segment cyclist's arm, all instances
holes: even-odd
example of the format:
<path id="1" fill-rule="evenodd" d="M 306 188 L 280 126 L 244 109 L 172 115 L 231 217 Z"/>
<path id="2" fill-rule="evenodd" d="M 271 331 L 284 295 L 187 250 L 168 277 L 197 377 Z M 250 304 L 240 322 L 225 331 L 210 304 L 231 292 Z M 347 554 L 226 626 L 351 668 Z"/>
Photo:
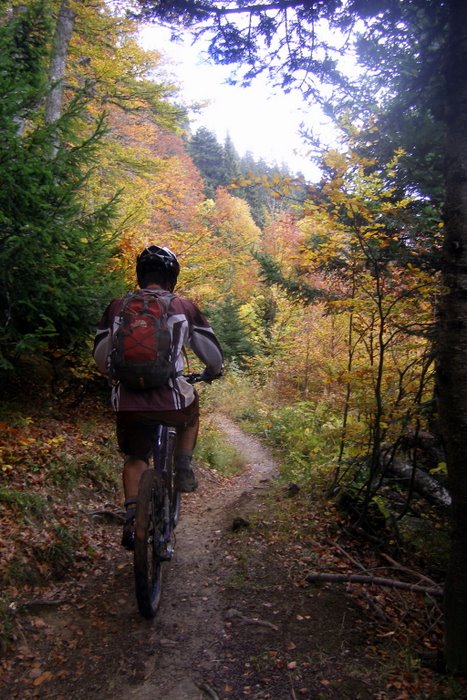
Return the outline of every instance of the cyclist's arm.
<path id="1" fill-rule="evenodd" d="M 189 332 L 188 345 L 193 351 L 205 366 L 204 377 L 208 380 L 214 379 L 222 375 L 223 367 L 223 353 L 219 342 L 207 320 L 197 307 L 191 302 L 183 299 L 184 309 L 189 325 Z"/>
<path id="2" fill-rule="evenodd" d="M 115 307 L 115 300 L 107 307 L 98 326 L 94 341 L 93 354 L 94 360 L 99 370 L 106 375 L 107 372 L 107 359 L 112 347 L 112 329 Z"/>
<path id="3" fill-rule="evenodd" d="M 219 343 L 211 328 L 209 326 L 205 327 L 193 327 L 192 334 L 190 340 L 190 347 L 205 366 L 203 374 L 207 380 L 215 379 L 222 375 L 223 367 L 223 354 Z"/>
<path id="4" fill-rule="evenodd" d="M 105 330 L 98 330 L 95 335 L 93 354 L 94 360 L 100 372 L 105 373 L 107 372 L 107 360 L 111 347 L 111 337 L 110 328 Z"/>

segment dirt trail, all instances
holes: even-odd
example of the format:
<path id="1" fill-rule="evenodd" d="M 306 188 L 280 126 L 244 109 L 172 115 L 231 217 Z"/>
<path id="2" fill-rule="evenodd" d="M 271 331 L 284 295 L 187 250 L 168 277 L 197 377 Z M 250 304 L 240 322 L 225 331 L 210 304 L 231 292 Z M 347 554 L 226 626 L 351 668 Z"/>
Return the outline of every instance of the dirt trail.
<path id="1" fill-rule="evenodd" d="M 217 663 L 219 647 L 224 631 L 224 614 L 222 593 L 228 568 L 228 552 L 224 552 L 223 539 L 225 532 L 231 527 L 238 500 L 255 489 L 260 488 L 275 474 L 277 467 L 270 455 L 257 441 L 243 433 L 229 421 L 223 418 L 222 426 L 230 440 L 243 455 L 247 463 L 247 471 L 226 483 L 203 473 L 199 489 L 194 496 L 184 497 L 182 517 L 177 531 L 176 556 L 164 572 L 164 593 L 158 614 L 148 635 L 147 643 L 156 651 L 146 665 L 147 680 L 136 687 L 120 687 L 119 692 L 112 691 L 107 697 L 115 699 L 134 697 L 143 700 L 205 700 L 209 695 L 209 676 Z"/>

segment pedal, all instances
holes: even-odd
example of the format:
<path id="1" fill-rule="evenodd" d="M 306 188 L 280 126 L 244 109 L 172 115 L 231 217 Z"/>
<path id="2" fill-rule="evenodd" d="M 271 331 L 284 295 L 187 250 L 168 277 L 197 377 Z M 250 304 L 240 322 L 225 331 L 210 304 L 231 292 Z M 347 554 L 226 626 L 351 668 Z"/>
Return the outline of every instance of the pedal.
<path id="1" fill-rule="evenodd" d="M 175 551 L 173 546 L 169 544 L 162 546 L 158 554 L 158 559 L 162 562 L 171 560 L 173 556 Z"/>

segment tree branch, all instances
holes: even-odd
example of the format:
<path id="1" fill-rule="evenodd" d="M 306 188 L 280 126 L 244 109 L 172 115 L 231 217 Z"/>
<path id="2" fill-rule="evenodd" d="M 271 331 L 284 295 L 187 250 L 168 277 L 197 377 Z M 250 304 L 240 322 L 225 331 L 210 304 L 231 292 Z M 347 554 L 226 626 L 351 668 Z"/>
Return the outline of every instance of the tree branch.
<path id="1" fill-rule="evenodd" d="M 206 11 L 217 15 L 218 16 L 223 16 L 231 14 L 240 14 L 245 13 L 254 14 L 263 12 L 279 10 L 279 11 L 296 8 L 298 6 L 302 6 L 303 2 L 296 0 L 285 0 L 282 2 L 278 2 L 263 4 L 253 4 L 228 8 L 223 8 L 215 6 L 206 6 Z"/>
<path id="2" fill-rule="evenodd" d="M 422 586 L 418 584 L 412 584 L 402 581 L 380 577 L 354 574 L 311 573 L 304 578 L 307 582 L 312 583 L 321 581 L 336 582 L 361 583 L 364 584 L 384 586 L 416 592 L 422 593 L 436 597 L 443 597 L 443 588 Z"/>

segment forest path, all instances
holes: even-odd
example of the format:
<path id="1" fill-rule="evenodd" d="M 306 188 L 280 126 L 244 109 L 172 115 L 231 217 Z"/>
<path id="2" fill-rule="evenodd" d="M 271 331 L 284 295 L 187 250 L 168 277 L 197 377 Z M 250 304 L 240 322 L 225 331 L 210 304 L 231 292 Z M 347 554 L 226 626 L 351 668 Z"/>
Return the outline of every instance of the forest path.
<path id="1" fill-rule="evenodd" d="M 111 689 L 106 697 L 116 699 L 133 697 L 144 700 L 202 700 L 209 696 L 210 678 L 218 662 L 219 648 L 224 632 L 224 613 L 222 593 L 229 570 L 229 555 L 223 542 L 225 534 L 231 527 L 236 511 L 236 504 L 276 474 L 277 466 L 267 450 L 252 438 L 246 435 L 225 417 L 218 424 L 245 459 L 247 468 L 242 474 L 225 482 L 204 471 L 196 494 L 183 498 L 182 517 L 177 530 L 176 555 L 170 565 L 164 568 L 164 590 L 160 609 L 145 641 L 155 652 L 146 663 L 145 680 L 141 685 Z"/>
<path id="2" fill-rule="evenodd" d="M 224 417 L 218 421 L 228 440 L 242 453 L 247 466 L 242 474 L 225 480 L 203 470 L 197 492 L 183 498 L 181 520 L 177 529 L 176 556 L 163 570 L 164 584 L 160 608 L 154 621 L 144 620 L 136 610 L 131 555 L 119 546 L 120 526 L 99 521 L 91 512 L 82 526 L 91 530 L 95 554 L 76 563 L 66 580 L 57 582 L 45 600 L 33 599 L 20 611 L 20 644 L 4 665 L 5 672 L 0 687 L 0 696 L 12 699 L 69 700 L 231 700 L 348 700 L 398 697 L 389 693 L 366 633 L 368 622 L 345 589 L 316 588 L 304 584 L 294 563 L 306 554 L 312 563 L 326 552 L 317 545 L 305 553 L 301 541 L 303 519 L 294 524 L 289 518 L 295 508 L 286 490 L 269 488 L 278 468 L 270 453 L 254 438 L 245 434 Z M 231 524 L 238 516 L 252 523 L 234 532 Z M 305 507 L 305 517 L 310 523 L 315 517 L 311 501 Z M 277 512 L 288 513 L 281 523 Z"/>

